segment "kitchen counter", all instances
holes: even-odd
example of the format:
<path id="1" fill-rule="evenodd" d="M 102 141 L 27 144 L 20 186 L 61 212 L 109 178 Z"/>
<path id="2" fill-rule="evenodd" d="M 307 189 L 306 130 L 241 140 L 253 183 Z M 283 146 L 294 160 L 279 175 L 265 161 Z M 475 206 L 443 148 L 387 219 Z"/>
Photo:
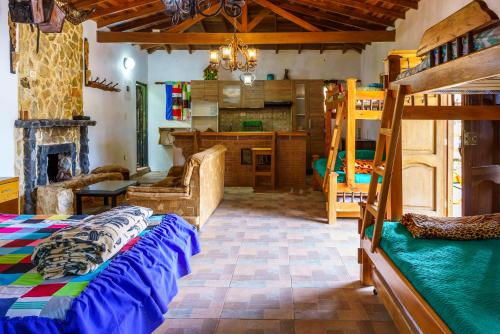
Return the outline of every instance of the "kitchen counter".
<path id="1" fill-rule="evenodd" d="M 182 155 L 186 159 L 195 152 L 220 144 L 227 146 L 226 158 L 225 185 L 231 187 L 251 187 L 253 183 L 252 163 L 248 159 L 248 153 L 253 148 L 272 147 L 273 132 L 174 132 L 170 134 L 175 137 L 174 146 L 182 150 Z M 276 166 L 277 183 L 279 188 L 294 189 L 303 189 L 307 186 L 305 182 L 306 172 L 306 162 L 307 132 L 299 131 L 295 132 L 276 132 Z"/>

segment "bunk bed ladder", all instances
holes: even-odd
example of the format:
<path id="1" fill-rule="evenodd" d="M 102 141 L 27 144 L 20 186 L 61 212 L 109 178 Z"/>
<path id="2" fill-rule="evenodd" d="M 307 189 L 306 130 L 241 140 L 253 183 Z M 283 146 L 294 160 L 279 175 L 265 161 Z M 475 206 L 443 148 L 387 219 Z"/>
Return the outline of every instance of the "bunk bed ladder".
<path id="1" fill-rule="evenodd" d="M 326 194 L 329 190 L 329 180 L 331 172 L 334 170 L 335 164 L 337 157 L 341 138 L 343 121 L 345 116 L 345 109 L 346 105 L 344 101 L 338 102 L 338 104 L 334 129 L 331 142 L 329 151 L 327 164 L 326 169 L 325 176 L 323 180 L 323 188 Z"/>
<path id="2" fill-rule="evenodd" d="M 405 86 L 399 86 L 397 91 L 387 90 L 386 93 L 383 112 L 381 122 L 381 127 L 377 142 L 372 173 L 369 188 L 366 206 L 364 213 L 361 235 L 364 236 L 366 228 L 375 222 L 371 247 L 372 252 L 376 249 L 380 240 L 388 200 L 389 190 L 401 130 L 401 126 L 405 95 Z M 377 192 L 379 187 L 378 178 L 383 177 L 381 188 L 377 198 Z M 386 153 L 385 168 L 383 163 L 384 153 Z"/>

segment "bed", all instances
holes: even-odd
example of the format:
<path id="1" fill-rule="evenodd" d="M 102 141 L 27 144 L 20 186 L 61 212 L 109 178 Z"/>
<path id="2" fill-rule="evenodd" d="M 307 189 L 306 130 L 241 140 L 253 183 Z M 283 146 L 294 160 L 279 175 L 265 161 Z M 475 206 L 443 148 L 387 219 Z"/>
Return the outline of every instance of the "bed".
<path id="1" fill-rule="evenodd" d="M 443 120 L 500 120 L 500 105 L 472 105 L 464 104 L 405 106 L 405 100 L 410 96 L 413 100 L 416 94 L 486 94 L 500 91 L 500 44 L 496 43 L 485 48 L 475 50 L 469 49 L 467 54 L 458 54 L 455 59 L 443 57 L 443 46 L 452 55 L 453 43 L 462 44 L 464 36 L 474 45 L 473 36 L 498 26 L 498 16 L 490 11 L 484 2 L 476 0 L 426 31 L 421 41 L 417 56 L 439 52 L 439 63 L 431 63 L 429 69 L 401 75 L 401 58 L 396 55 L 388 57 L 387 94 L 391 107 L 384 109 L 374 165 L 380 164 L 383 154 L 387 152 L 386 169 L 374 170 L 373 175 L 384 175 L 380 188 L 372 178 L 369 188 L 367 202 L 361 206 L 362 225 L 358 260 L 361 265 L 360 272 L 362 285 L 374 285 L 400 333 L 450 333 L 455 332 L 482 333 L 497 332 L 500 327 L 498 304 L 500 289 L 498 256 L 500 240 L 479 241 L 413 240 L 401 225 L 387 221 L 397 221 L 402 217 L 403 206 L 401 146 L 399 142 L 402 119 Z M 496 164 L 481 168 L 481 181 L 500 184 L 500 170 Z"/>
<path id="2" fill-rule="evenodd" d="M 313 155 L 313 176 L 315 188 L 323 190 L 327 198 L 327 204 L 328 220 L 330 224 L 335 223 L 337 217 L 349 217 L 354 218 L 359 217 L 359 208 L 357 203 L 365 200 L 371 175 L 367 174 L 356 173 L 356 159 L 373 160 L 374 152 L 370 151 L 356 150 L 356 120 L 380 120 L 384 106 L 385 92 L 378 84 L 373 84 L 366 87 L 358 87 L 356 78 L 348 78 L 346 81 L 347 85 L 346 94 L 334 94 L 331 103 L 336 114 L 335 123 L 332 133 L 332 138 L 326 150 L 328 154 L 328 158 L 322 158 Z M 339 151 L 344 120 L 346 125 L 345 141 L 346 145 L 345 151 Z M 342 160 L 338 159 L 345 159 L 345 170 L 341 171 Z"/>
<path id="3" fill-rule="evenodd" d="M 162 323 L 169 303 L 177 293 L 177 279 L 190 273 L 189 258 L 200 251 L 196 229 L 176 215 L 152 216 L 148 226 L 138 237 L 131 240 L 115 257 L 101 265 L 97 271 L 83 276 L 72 276 L 51 280 L 44 280 L 31 263 L 31 255 L 36 245 L 59 229 L 77 224 L 85 216 L 62 216 L 0 215 L 0 333 L 32 333 L 128 333 L 141 334 L 150 333 Z"/>
<path id="4" fill-rule="evenodd" d="M 500 255 L 500 239 L 469 241 L 461 241 L 414 239 L 410 233 L 402 224 L 394 222 L 385 222 L 383 229 L 380 247 L 397 268 L 444 322 L 453 333 L 497 333 L 500 328 Z M 371 239 L 373 232 L 373 225 L 366 230 L 366 235 Z"/>

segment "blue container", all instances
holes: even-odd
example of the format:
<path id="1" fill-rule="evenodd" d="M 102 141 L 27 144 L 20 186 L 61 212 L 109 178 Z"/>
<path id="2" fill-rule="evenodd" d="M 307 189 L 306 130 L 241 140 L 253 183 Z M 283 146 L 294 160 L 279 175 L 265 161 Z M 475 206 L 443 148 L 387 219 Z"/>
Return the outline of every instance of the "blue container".
<path id="1" fill-rule="evenodd" d="M 273 74 L 267 74 L 267 80 L 275 80 L 275 75 Z"/>

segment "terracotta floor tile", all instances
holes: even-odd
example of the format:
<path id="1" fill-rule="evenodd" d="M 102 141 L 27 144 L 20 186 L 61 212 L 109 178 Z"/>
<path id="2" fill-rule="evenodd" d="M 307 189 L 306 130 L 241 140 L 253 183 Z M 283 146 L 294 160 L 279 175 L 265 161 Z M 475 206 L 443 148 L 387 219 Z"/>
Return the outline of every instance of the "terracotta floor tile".
<path id="1" fill-rule="evenodd" d="M 216 334 L 255 334 L 259 333 L 266 334 L 294 334 L 294 320 L 237 320 L 221 319 Z"/>
<path id="2" fill-rule="evenodd" d="M 192 287 L 186 286 L 181 288 L 178 294 L 169 306 L 168 318 L 192 318 L 196 319 L 211 318 L 218 318 L 220 316 L 228 290 L 228 288 Z"/>
<path id="3" fill-rule="evenodd" d="M 152 334 L 212 334 L 216 333 L 217 326 L 219 322 L 219 319 L 168 319 Z"/>

